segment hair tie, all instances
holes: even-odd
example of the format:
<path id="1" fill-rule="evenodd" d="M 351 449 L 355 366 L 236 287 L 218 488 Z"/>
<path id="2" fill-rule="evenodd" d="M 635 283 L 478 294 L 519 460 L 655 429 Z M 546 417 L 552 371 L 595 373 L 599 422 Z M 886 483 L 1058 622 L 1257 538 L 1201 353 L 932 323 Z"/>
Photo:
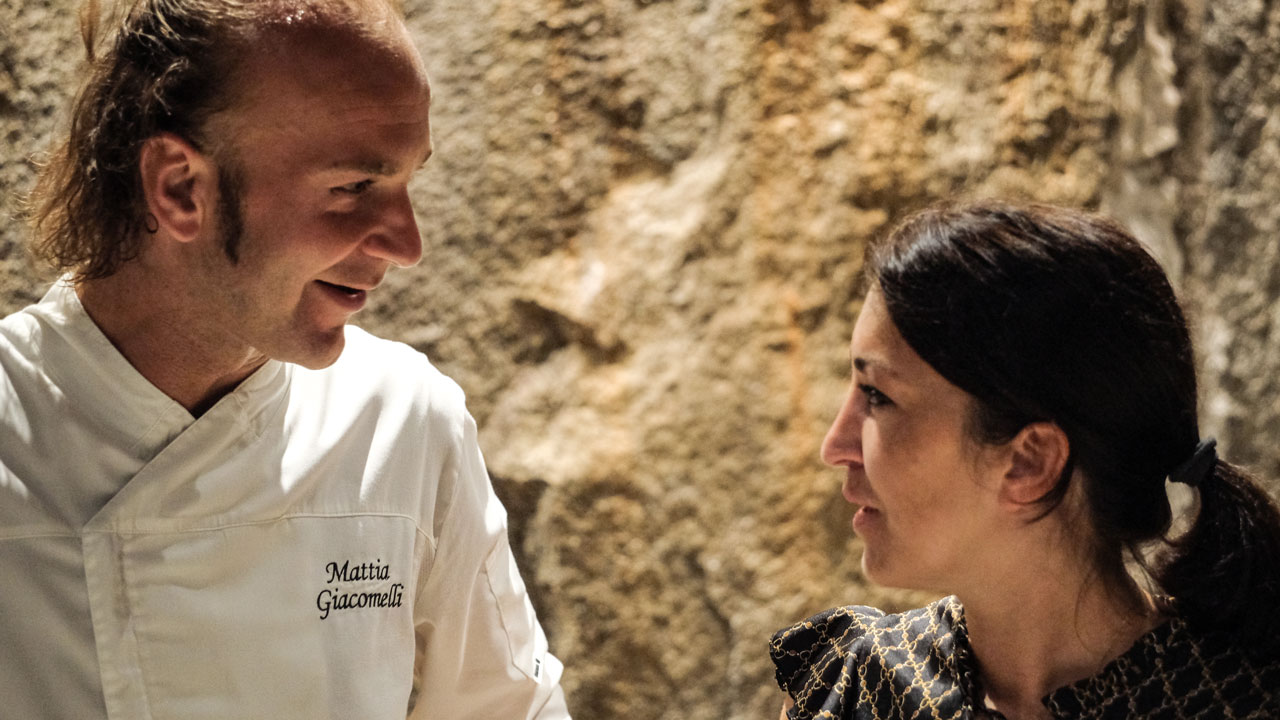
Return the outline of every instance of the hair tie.
<path id="1" fill-rule="evenodd" d="M 1216 439 L 1210 438 L 1199 443 L 1190 458 L 1172 471 L 1169 475 L 1169 481 L 1183 483 L 1193 487 L 1198 487 L 1204 479 L 1210 476 L 1213 472 L 1218 459 L 1216 451 Z"/>

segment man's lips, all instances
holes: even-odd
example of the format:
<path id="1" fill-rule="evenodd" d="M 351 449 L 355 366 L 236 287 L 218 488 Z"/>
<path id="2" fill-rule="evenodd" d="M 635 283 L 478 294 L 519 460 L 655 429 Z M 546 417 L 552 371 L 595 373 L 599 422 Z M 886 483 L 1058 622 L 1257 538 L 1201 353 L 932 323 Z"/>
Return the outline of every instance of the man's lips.
<path id="1" fill-rule="evenodd" d="M 345 309 L 352 312 L 360 310 L 365 304 L 367 297 L 367 289 L 363 287 L 337 284 L 317 279 L 316 284 L 322 289 L 326 296 Z M 372 285 L 367 288 L 372 290 Z"/>
<path id="2" fill-rule="evenodd" d="M 367 292 L 377 287 L 378 283 L 349 283 L 345 284 L 334 282 L 321 280 L 317 280 L 318 283 L 347 292 Z"/>

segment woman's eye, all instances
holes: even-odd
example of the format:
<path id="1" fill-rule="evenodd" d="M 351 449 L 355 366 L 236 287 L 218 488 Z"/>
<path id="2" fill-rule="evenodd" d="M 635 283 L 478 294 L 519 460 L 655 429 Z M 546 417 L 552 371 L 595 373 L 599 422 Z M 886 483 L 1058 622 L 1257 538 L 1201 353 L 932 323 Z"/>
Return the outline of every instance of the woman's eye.
<path id="1" fill-rule="evenodd" d="M 858 389 L 866 398 L 869 407 L 879 407 L 893 404 L 891 399 L 879 390 L 873 386 L 865 384 L 859 384 Z"/>
<path id="2" fill-rule="evenodd" d="M 357 195 L 361 194 L 373 184 L 373 180 L 369 179 L 363 180 L 332 188 L 331 192 L 336 194 Z"/>

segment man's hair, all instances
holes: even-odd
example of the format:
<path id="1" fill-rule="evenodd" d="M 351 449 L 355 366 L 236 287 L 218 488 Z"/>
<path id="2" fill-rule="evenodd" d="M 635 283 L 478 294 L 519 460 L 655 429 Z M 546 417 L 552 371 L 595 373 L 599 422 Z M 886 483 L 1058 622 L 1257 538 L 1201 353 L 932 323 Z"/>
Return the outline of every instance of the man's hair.
<path id="1" fill-rule="evenodd" d="M 265 26 L 285 27 L 306 15 L 332 17 L 335 5 L 342 14 L 366 3 L 335 0 L 107 0 L 88 0 L 81 9 L 81 30 L 89 62 L 87 77 L 73 101 L 68 136 L 40 166 L 36 185 L 23 207 L 33 233 L 32 252 L 75 282 L 106 277 L 138 254 L 143 231 L 155 232 L 154 219 L 148 218 L 138 163 L 142 145 L 157 133 L 173 132 L 202 152 L 225 155 L 207 129 L 210 118 L 234 104 L 237 66 Z M 398 3 L 378 3 L 399 12 Z"/>

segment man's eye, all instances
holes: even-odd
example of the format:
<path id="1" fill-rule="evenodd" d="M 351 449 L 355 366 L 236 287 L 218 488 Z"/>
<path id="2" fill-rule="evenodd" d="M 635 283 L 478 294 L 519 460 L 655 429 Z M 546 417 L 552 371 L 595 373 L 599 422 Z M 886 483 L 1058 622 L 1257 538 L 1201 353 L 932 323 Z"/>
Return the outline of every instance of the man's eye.
<path id="1" fill-rule="evenodd" d="M 861 383 L 858 387 L 859 391 L 863 393 L 867 400 L 868 406 L 875 407 L 887 406 L 892 404 L 892 400 L 878 389 L 873 386 Z"/>
<path id="2" fill-rule="evenodd" d="M 356 195 L 362 194 L 366 190 L 373 184 L 373 180 L 369 179 L 363 180 L 331 188 L 331 192 L 335 194 Z"/>

